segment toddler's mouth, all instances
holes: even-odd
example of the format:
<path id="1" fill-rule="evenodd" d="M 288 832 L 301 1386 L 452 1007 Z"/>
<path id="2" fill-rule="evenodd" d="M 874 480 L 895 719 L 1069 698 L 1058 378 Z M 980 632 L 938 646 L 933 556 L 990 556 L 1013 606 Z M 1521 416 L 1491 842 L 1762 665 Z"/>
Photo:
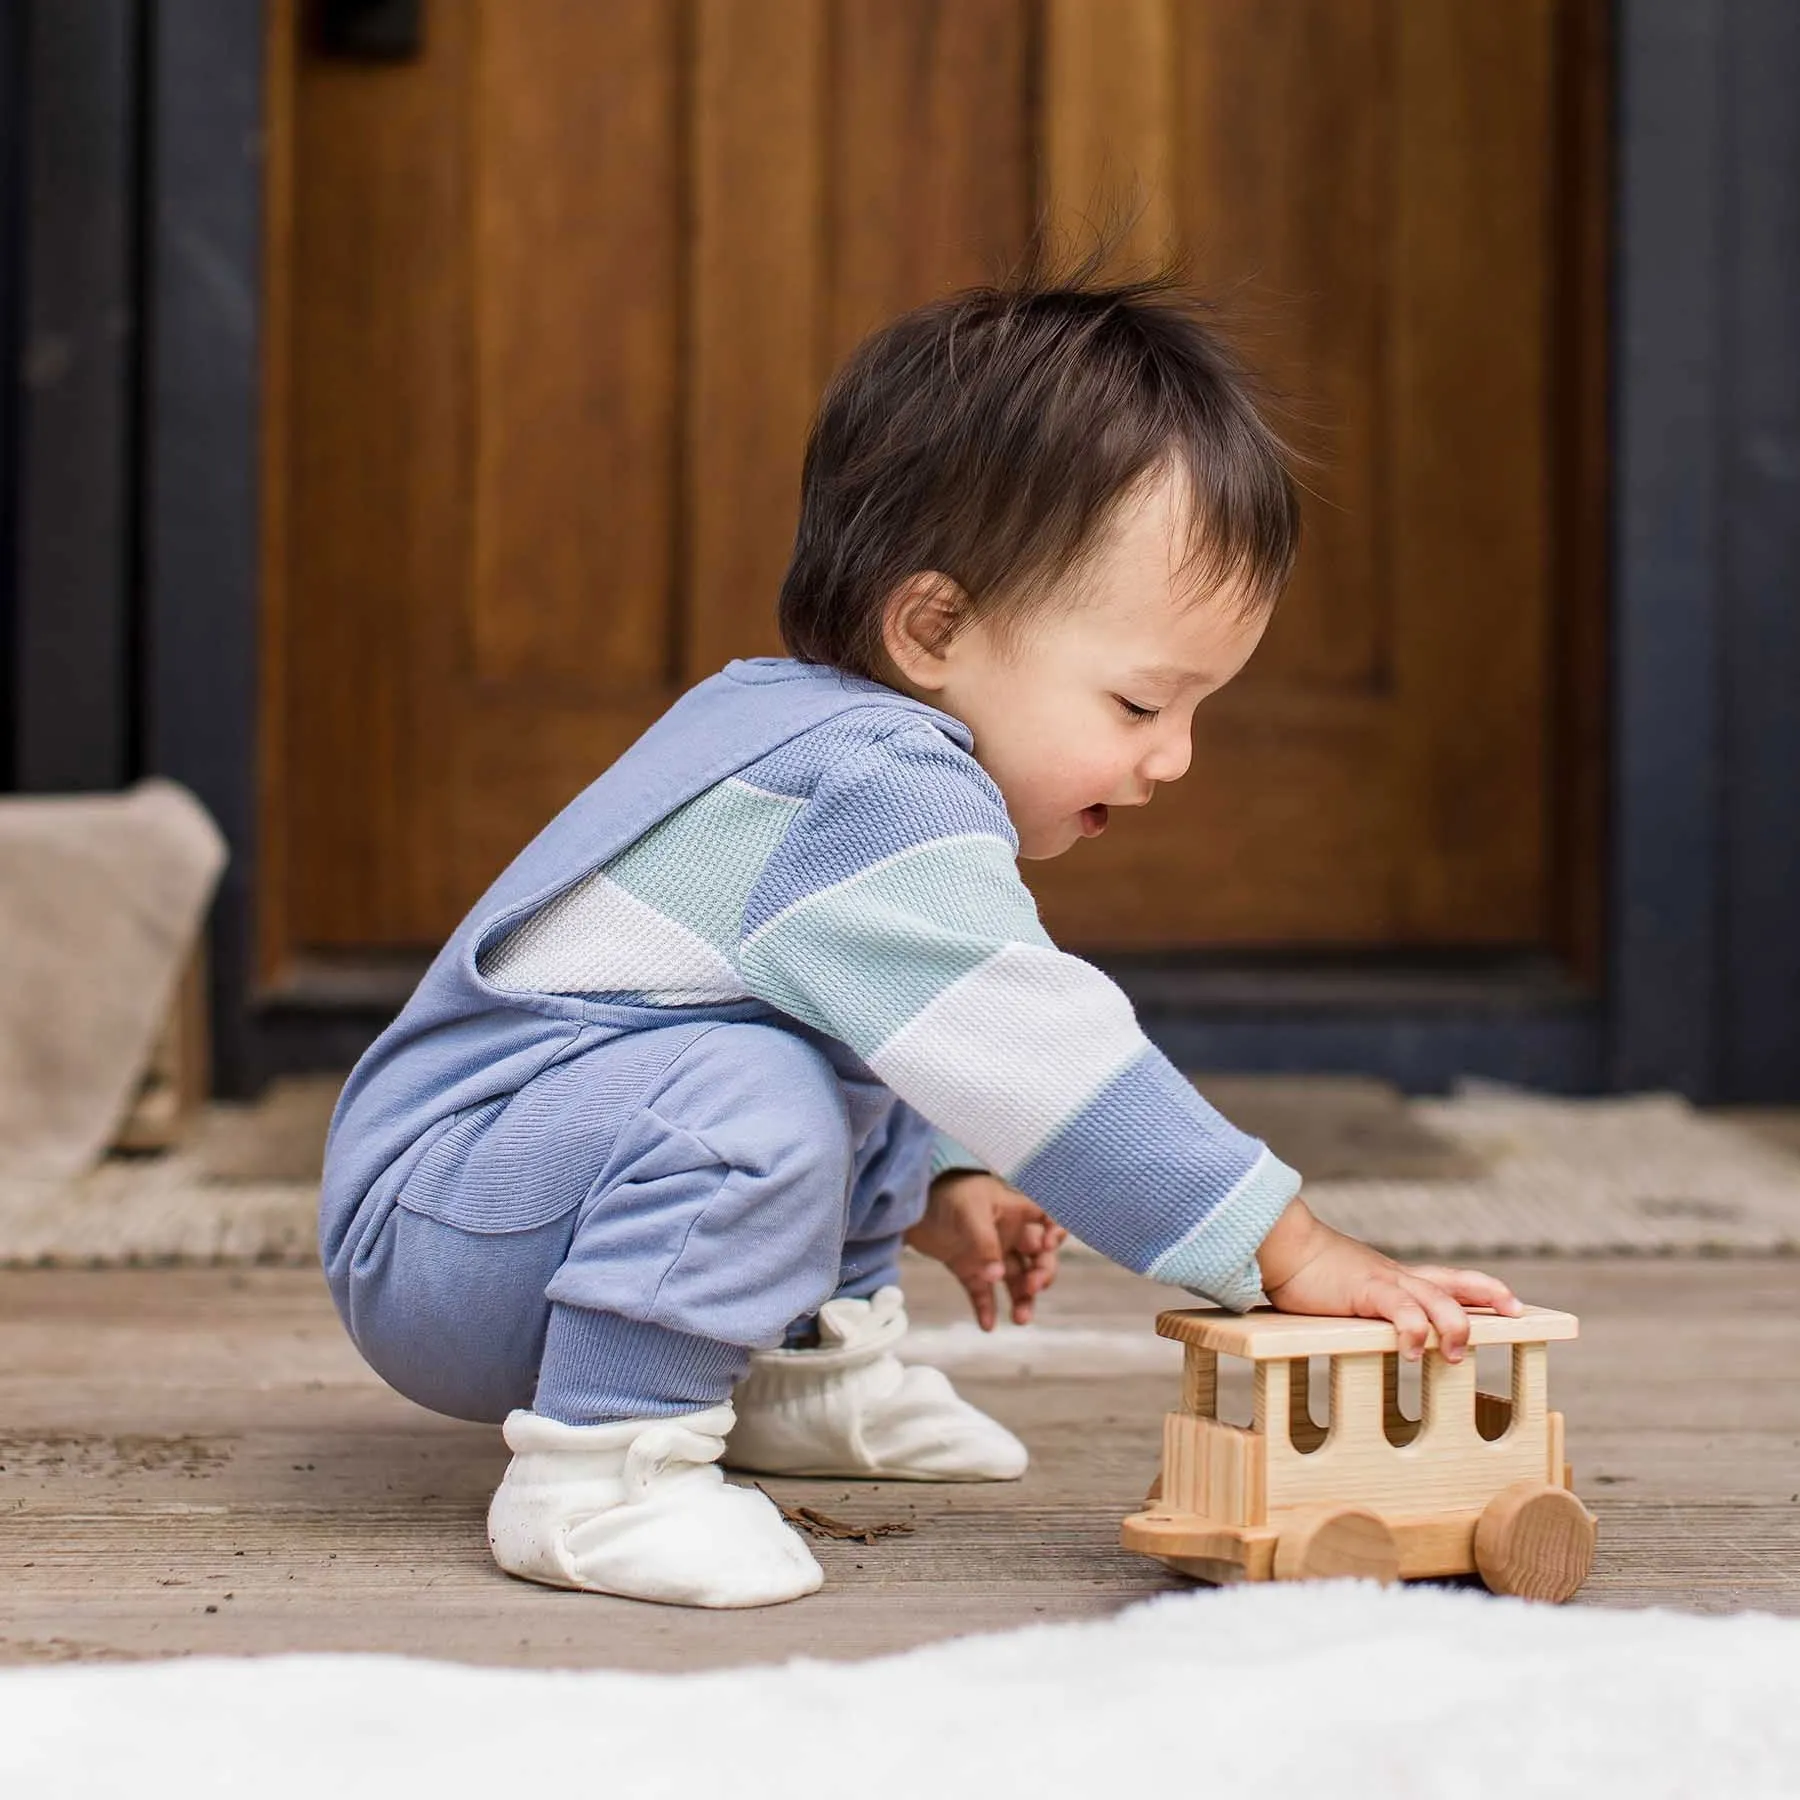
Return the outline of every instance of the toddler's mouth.
<path id="1" fill-rule="evenodd" d="M 1109 816 L 1109 810 L 1107 804 L 1101 803 L 1085 807 L 1079 815 L 1084 836 L 1094 837 L 1100 835 L 1106 828 Z"/>

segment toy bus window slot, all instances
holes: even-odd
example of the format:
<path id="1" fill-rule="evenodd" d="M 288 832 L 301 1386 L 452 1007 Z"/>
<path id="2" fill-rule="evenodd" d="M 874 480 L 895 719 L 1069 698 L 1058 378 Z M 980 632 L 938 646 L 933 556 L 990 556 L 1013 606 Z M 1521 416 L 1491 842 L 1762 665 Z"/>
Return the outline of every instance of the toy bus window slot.
<path id="1" fill-rule="evenodd" d="M 1402 1362 L 1397 1352 L 1389 1352 L 1383 1357 L 1383 1426 L 1385 1435 L 1390 1444 L 1400 1448 L 1414 1441 L 1421 1427 L 1423 1414 L 1422 1369 L 1420 1363 Z"/>
<path id="2" fill-rule="evenodd" d="M 1479 1436 L 1487 1442 L 1497 1442 L 1510 1431 L 1514 1416 L 1515 1369 L 1520 1360 L 1516 1354 L 1519 1345 L 1493 1344 L 1475 1347 L 1476 1375 L 1475 1424 Z"/>
<path id="3" fill-rule="evenodd" d="M 1254 1364 L 1252 1429 L 1272 1446 L 1285 1446 L 1304 1456 L 1315 1452 L 1325 1444 L 1330 1434 L 1329 1423 L 1317 1423 L 1309 1401 L 1311 1371 L 1307 1357 L 1261 1359 Z M 1316 1359 L 1321 1368 L 1322 1388 L 1328 1391 L 1335 1359 L 1323 1355 Z"/>
<path id="4" fill-rule="evenodd" d="M 1330 1357 L 1315 1356 L 1310 1358 L 1294 1358 L 1289 1363 L 1289 1441 L 1300 1454 L 1312 1454 L 1325 1443 L 1330 1431 Z"/>

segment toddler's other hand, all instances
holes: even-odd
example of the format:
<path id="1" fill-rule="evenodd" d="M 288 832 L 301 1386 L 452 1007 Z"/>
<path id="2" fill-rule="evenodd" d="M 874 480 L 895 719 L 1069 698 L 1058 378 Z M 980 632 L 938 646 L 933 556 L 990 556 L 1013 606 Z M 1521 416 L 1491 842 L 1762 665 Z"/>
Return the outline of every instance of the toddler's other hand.
<path id="1" fill-rule="evenodd" d="M 1448 1361 L 1461 1361 L 1470 1335 L 1466 1306 L 1484 1307 L 1508 1315 L 1519 1315 L 1523 1306 L 1504 1283 L 1480 1272 L 1429 1265 L 1404 1265 L 1320 1222 L 1297 1197 L 1264 1241 L 1258 1253 L 1265 1293 L 1278 1310 L 1302 1314 L 1389 1319 L 1396 1327 L 1402 1356 L 1418 1361 L 1429 1332 L 1435 1329 Z"/>
<path id="2" fill-rule="evenodd" d="M 1058 1252 L 1068 1233 L 1030 1200 L 992 1174 L 963 1170 L 947 1172 L 932 1183 L 925 1216 L 906 1235 L 907 1244 L 944 1264 L 965 1287 L 981 1330 L 992 1330 L 996 1324 L 995 1286 L 1004 1280 L 1012 1302 L 1011 1319 L 1020 1326 L 1031 1322 L 1036 1296 L 1052 1284 L 1057 1273 Z"/>

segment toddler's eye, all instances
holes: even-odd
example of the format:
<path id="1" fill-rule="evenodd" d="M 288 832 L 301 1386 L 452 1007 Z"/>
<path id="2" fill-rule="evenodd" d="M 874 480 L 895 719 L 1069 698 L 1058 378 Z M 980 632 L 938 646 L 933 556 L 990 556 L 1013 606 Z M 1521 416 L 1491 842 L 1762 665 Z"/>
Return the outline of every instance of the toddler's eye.
<path id="1" fill-rule="evenodd" d="M 1114 695 L 1115 700 L 1132 719 L 1147 720 L 1157 717 L 1160 709 L 1141 707 L 1119 695 Z"/>

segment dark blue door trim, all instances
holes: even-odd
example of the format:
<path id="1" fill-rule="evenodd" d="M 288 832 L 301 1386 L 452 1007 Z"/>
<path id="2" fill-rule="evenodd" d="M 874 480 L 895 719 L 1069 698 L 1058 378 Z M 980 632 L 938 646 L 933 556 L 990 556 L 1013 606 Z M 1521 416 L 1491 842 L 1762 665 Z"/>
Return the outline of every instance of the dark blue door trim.
<path id="1" fill-rule="evenodd" d="M 142 451 L 143 767 L 186 783 L 211 810 L 233 852 L 213 914 L 215 1064 L 221 1086 L 238 1093 L 257 1090 L 268 1071 L 269 1027 L 252 1000 L 258 790 L 262 140 L 264 7 L 248 0 L 160 0 L 149 9 L 146 275 L 148 323 Z"/>
<path id="2" fill-rule="evenodd" d="M 1800 1099 L 1800 115 L 1800 11 L 1782 0 L 1622 0 L 1619 15 L 1615 328 L 1615 735 L 1612 972 L 1606 1073 L 1612 1086 L 1669 1086 L 1700 1097 Z"/>
<path id="3" fill-rule="evenodd" d="M 1800 1100 L 1800 7 L 1768 0 L 1730 7 L 1723 194 L 1731 284 L 1719 317 L 1722 329 L 1721 608 L 1722 897 L 1723 945 L 1718 974 L 1715 1083 L 1719 1092 L 1754 1101 Z"/>
<path id="4" fill-rule="evenodd" d="M 0 784 L 25 792 L 115 788 L 133 767 L 136 696 L 133 589 L 142 22 L 138 0 L 91 0 L 72 6 L 49 0 L 11 0 L 0 23 L 0 342 L 5 380 L 0 516 Z"/>

